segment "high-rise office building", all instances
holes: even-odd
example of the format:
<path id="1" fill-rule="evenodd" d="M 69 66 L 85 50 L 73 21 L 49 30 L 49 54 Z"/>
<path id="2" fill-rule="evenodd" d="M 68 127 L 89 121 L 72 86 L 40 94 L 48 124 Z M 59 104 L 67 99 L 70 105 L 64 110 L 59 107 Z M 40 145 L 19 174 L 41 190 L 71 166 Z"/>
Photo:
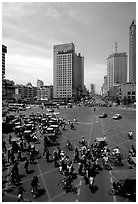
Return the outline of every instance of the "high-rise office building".
<path id="1" fill-rule="evenodd" d="M 107 75 L 105 75 L 104 78 L 103 90 L 103 94 L 106 95 L 107 93 Z"/>
<path id="2" fill-rule="evenodd" d="M 5 77 L 5 53 L 7 53 L 7 47 L 6 46 L 2 44 L 2 79 L 6 78 Z"/>
<path id="3" fill-rule="evenodd" d="M 5 99 L 6 97 L 6 86 L 5 73 L 5 53 L 7 53 L 7 47 L 6 46 L 2 44 L 2 99 Z"/>
<path id="4" fill-rule="evenodd" d="M 90 84 L 90 93 L 91 97 L 94 97 L 95 95 L 95 84 Z"/>
<path id="5" fill-rule="evenodd" d="M 78 54 L 75 53 L 75 47 L 73 43 L 68 43 L 66 44 L 54 45 L 53 54 L 53 85 L 54 83 L 53 92 L 53 97 L 56 98 L 62 98 L 60 99 L 70 98 L 70 100 L 73 96 L 77 97 L 81 92 L 83 88 L 84 84 L 84 58 L 80 53 Z"/>
<path id="6" fill-rule="evenodd" d="M 118 84 L 122 84 L 127 82 L 127 57 L 126 53 L 117 53 L 116 51 L 116 53 L 109 55 L 109 57 L 107 59 L 107 87 L 108 91 L 114 86 Z"/>
<path id="7" fill-rule="evenodd" d="M 129 31 L 129 82 L 136 82 L 136 25 L 135 20 L 133 20 L 130 26 Z"/>

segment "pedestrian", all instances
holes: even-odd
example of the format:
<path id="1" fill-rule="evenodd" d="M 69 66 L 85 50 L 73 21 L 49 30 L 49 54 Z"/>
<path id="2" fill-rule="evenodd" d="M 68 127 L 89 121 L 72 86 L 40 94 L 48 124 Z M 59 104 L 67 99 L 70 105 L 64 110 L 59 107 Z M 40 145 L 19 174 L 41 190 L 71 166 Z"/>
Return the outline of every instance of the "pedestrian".
<path id="1" fill-rule="evenodd" d="M 29 172 L 28 168 L 29 164 L 29 160 L 26 158 L 24 167 L 26 171 L 27 175 Z"/>
<path id="2" fill-rule="evenodd" d="M 21 150 L 18 150 L 17 161 L 21 161 L 22 159 L 21 154 Z"/>
<path id="3" fill-rule="evenodd" d="M 57 150 L 54 150 L 53 155 L 54 163 L 56 168 L 58 165 L 58 161 L 57 163 L 58 159 L 58 155 L 56 151 Z"/>
<path id="4" fill-rule="evenodd" d="M 4 155 L 4 153 L 2 153 L 2 166 L 4 170 L 6 167 L 6 161 Z"/>
<path id="5" fill-rule="evenodd" d="M 33 176 L 33 178 L 31 182 L 31 193 L 33 193 L 34 198 L 36 198 L 38 193 L 38 187 L 39 181 L 37 176 Z"/>
<path id="6" fill-rule="evenodd" d="M 48 143 L 44 142 L 44 146 L 43 157 L 47 151 L 47 144 Z"/>
<path id="7" fill-rule="evenodd" d="M 94 179 L 91 175 L 89 178 L 89 185 L 91 192 L 93 190 L 94 184 Z"/>
<path id="8" fill-rule="evenodd" d="M 34 163 L 34 156 L 32 151 L 30 151 L 30 164 L 33 163 Z"/>
<path id="9" fill-rule="evenodd" d="M 24 142 L 23 146 L 24 144 L 23 150 L 25 153 L 26 149 L 26 142 Z"/>
<path id="10" fill-rule="evenodd" d="M 23 153 L 24 150 L 23 145 L 23 141 L 21 141 L 20 144 L 20 149 Z"/>
<path id="11" fill-rule="evenodd" d="M 7 162 L 10 163 L 11 159 L 11 153 L 10 148 L 7 153 Z"/>
<path id="12" fill-rule="evenodd" d="M 59 146 L 58 147 L 58 158 L 61 159 L 61 150 Z"/>
<path id="13" fill-rule="evenodd" d="M 2 140 L 2 148 L 5 153 L 7 150 L 6 144 L 5 140 Z"/>
<path id="14" fill-rule="evenodd" d="M 10 133 L 9 138 L 9 144 L 11 144 L 12 136 Z"/>
<path id="15" fill-rule="evenodd" d="M 17 161 L 14 162 L 13 171 L 17 177 L 19 176 L 19 172 L 18 165 Z"/>
<path id="16" fill-rule="evenodd" d="M 15 158 L 13 151 L 11 151 L 11 155 L 10 156 L 12 164 L 13 162 L 14 164 Z"/>
<path id="17" fill-rule="evenodd" d="M 83 165 L 82 163 L 79 163 L 78 173 L 81 175 L 82 175 L 82 171 Z"/>
<path id="18" fill-rule="evenodd" d="M 24 201 L 23 194 L 23 192 L 27 192 L 26 191 L 21 185 L 18 190 L 17 196 L 18 198 L 18 202 L 23 201 Z"/>
<path id="19" fill-rule="evenodd" d="M 47 162 L 51 161 L 49 159 L 50 153 L 48 147 L 46 153 L 46 158 Z"/>

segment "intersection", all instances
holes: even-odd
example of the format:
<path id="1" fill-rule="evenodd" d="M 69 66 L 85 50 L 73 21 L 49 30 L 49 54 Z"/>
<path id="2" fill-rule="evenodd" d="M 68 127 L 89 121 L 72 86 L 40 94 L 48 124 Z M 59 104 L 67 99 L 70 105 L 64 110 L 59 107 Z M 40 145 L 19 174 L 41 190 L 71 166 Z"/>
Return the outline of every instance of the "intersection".
<path id="1" fill-rule="evenodd" d="M 52 153 L 58 146 L 53 146 L 49 148 L 51 155 L 51 162 L 47 163 L 45 156 L 37 160 L 37 164 L 30 164 L 29 166 L 30 174 L 25 174 L 24 166 L 24 162 L 19 163 L 19 174 L 22 175 L 22 184 L 26 191 L 27 191 L 24 195 L 24 201 L 41 202 L 97 202 L 126 202 L 126 199 L 118 196 L 110 196 L 108 192 L 114 178 L 114 173 L 119 171 L 128 170 L 129 166 L 127 163 L 127 158 L 129 149 L 131 148 L 132 144 L 136 145 L 136 110 L 127 110 L 115 108 L 97 107 L 95 112 L 91 107 L 87 107 L 83 106 L 79 107 L 73 106 L 73 108 L 59 108 L 57 112 L 60 112 L 60 117 L 65 119 L 66 121 L 70 120 L 71 122 L 76 117 L 78 122 L 75 126 L 75 130 L 70 129 L 69 125 L 67 125 L 67 130 L 62 132 L 58 139 L 60 147 L 71 160 L 73 160 L 74 151 L 69 151 L 66 147 L 66 143 L 68 139 L 72 142 L 75 147 L 79 147 L 79 142 L 84 136 L 89 146 L 98 137 L 102 137 L 105 135 L 108 144 L 108 148 L 112 151 L 116 145 L 118 146 L 124 158 L 124 167 L 114 167 L 112 171 L 103 170 L 94 178 L 95 182 L 95 191 L 93 194 L 85 183 L 83 177 L 79 175 L 76 180 L 72 183 L 77 186 L 78 190 L 78 194 L 67 193 L 59 188 L 58 184 L 63 175 L 59 172 L 58 168 L 55 168 L 52 159 Z M 18 187 L 9 187 L 8 182 L 7 182 L 9 173 L 11 169 L 10 165 L 3 173 L 3 182 L 5 182 L 3 193 L 2 201 L 7 202 L 17 202 L 17 195 Z M 38 175 L 40 184 L 39 187 L 41 190 L 41 196 L 35 199 L 32 196 L 30 191 L 31 189 L 31 180 L 34 175 Z M 133 129 L 134 140 L 128 140 L 126 139 L 129 129 Z M 43 138 L 39 137 L 40 143 L 35 146 L 40 150 L 41 154 L 43 153 Z M 117 121 L 113 121 L 112 117 L 115 113 L 119 113 L 122 115 L 122 119 Z M 38 109 L 38 107 L 32 107 L 31 110 L 27 110 L 26 115 L 30 112 L 46 111 Z M 107 113 L 108 117 L 103 119 L 99 118 L 99 114 L 103 113 L 103 112 Z M 78 171 L 78 164 L 72 163 L 76 171 Z"/>

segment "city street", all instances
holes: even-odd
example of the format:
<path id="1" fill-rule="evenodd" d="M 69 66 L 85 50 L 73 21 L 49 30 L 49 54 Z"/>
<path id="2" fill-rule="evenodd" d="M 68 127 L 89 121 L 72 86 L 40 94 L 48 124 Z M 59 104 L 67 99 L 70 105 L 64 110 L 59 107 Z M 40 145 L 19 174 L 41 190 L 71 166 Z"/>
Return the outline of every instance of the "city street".
<path id="1" fill-rule="evenodd" d="M 86 140 L 89 147 L 92 144 L 96 138 L 105 136 L 105 139 L 108 144 L 108 148 L 112 151 L 116 146 L 118 146 L 123 157 L 124 165 L 121 167 L 116 166 L 110 171 L 104 169 L 97 174 L 94 178 L 94 185 L 95 191 L 91 192 L 89 188 L 85 183 L 83 176 L 78 175 L 76 179 L 73 181 L 73 185 L 76 185 L 78 189 L 78 194 L 73 194 L 72 192 L 66 193 L 65 190 L 61 190 L 58 185 L 60 180 L 64 176 L 60 173 L 58 168 L 54 167 L 54 163 L 52 161 L 52 154 L 55 148 L 57 150 L 57 146 L 49 147 L 50 153 L 51 162 L 47 163 L 45 156 L 37 160 L 37 164 L 29 164 L 30 173 L 28 174 L 25 173 L 24 162 L 19 163 L 19 174 L 23 177 L 21 182 L 26 192 L 24 195 L 24 201 L 39 202 L 107 202 L 125 202 L 129 201 L 129 200 L 120 196 L 113 196 L 109 195 L 109 190 L 111 187 L 113 180 L 116 179 L 116 173 L 128 172 L 134 171 L 133 169 L 129 169 L 129 166 L 127 161 L 128 153 L 132 145 L 136 146 L 136 110 L 130 109 L 103 107 L 97 107 L 95 112 L 92 107 L 86 107 L 82 105 L 80 107 L 74 105 L 73 108 L 68 108 L 60 107 L 59 109 L 55 109 L 54 108 L 55 112 L 60 112 L 60 117 L 65 119 L 66 121 L 70 120 L 72 122 L 75 117 L 79 121 L 75 124 L 75 128 L 73 131 L 68 124 L 65 130 L 61 130 L 61 134 L 58 140 L 60 144 L 60 148 L 66 153 L 64 154 L 69 156 L 70 160 L 73 160 L 74 151 L 69 151 L 66 147 L 66 141 L 69 140 L 73 143 L 74 147 L 80 147 L 79 142 L 84 136 Z M 12 165 L 3 170 L 3 187 L 2 202 L 17 202 L 18 187 L 9 186 L 8 181 L 8 177 L 12 167 Z M 39 187 L 41 190 L 41 194 L 38 198 L 33 198 L 31 191 L 31 180 L 34 175 L 38 175 L 39 181 Z M 32 112 L 46 112 L 46 108 L 42 109 L 36 106 L 29 109 L 24 112 L 27 115 Z M 40 140 L 40 144 L 34 145 L 39 149 L 42 155 L 44 148 L 43 141 L 43 137 L 40 137 L 39 131 L 37 134 Z M 130 129 L 132 129 L 134 136 L 134 140 L 127 140 L 127 134 Z M 112 117 L 117 113 L 121 114 L 122 119 L 118 120 L 113 120 Z M 107 112 L 107 118 L 99 118 L 99 114 Z M 78 171 L 78 163 L 72 163 L 76 171 Z M 4 138 L 8 137 L 5 133 Z"/>

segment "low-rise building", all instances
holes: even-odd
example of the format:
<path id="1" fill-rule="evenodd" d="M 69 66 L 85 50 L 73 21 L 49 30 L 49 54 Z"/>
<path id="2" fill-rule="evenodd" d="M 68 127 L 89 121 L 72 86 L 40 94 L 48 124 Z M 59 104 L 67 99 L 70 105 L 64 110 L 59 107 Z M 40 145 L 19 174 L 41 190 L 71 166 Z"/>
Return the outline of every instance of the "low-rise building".
<path id="1" fill-rule="evenodd" d="M 9 99 L 10 99 L 14 98 L 15 90 L 15 85 L 14 81 L 7 79 L 3 79 L 3 83 L 2 96 L 2 100 Z"/>
<path id="2" fill-rule="evenodd" d="M 30 82 L 25 85 L 20 84 L 16 84 L 15 92 L 16 96 L 14 97 L 19 98 L 22 100 L 25 100 L 23 99 L 31 101 L 35 99 L 37 95 L 37 87 L 32 86 L 32 85 Z"/>
<path id="3" fill-rule="evenodd" d="M 110 87 L 109 93 L 109 97 L 114 101 L 119 101 L 121 103 L 134 103 L 136 100 L 136 83 L 132 83 L 128 82 L 123 84 L 118 84 L 114 86 L 111 89 Z"/>

